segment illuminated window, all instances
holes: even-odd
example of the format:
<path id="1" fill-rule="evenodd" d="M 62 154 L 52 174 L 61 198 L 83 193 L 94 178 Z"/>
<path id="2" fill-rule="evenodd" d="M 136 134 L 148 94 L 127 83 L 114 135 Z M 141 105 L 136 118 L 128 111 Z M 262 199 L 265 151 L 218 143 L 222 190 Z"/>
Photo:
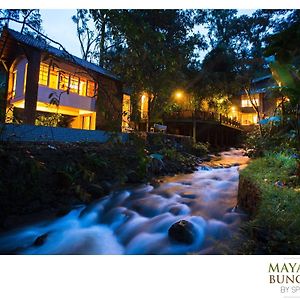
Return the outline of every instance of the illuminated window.
<path id="1" fill-rule="evenodd" d="M 242 99 L 241 102 L 242 107 L 253 107 L 253 105 L 252 105 L 253 102 L 254 105 L 256 106 L 259 106 L 259 99 L 253 99 L 252 98 L 252 103 L 249 99 Z"/>
<path id="2" fill-rule="evenodd" d="M 79 95 L 84 96 L 86 96 L 86 92 L 87 82 L 85 79 L 81 79 L 80 77 L 79 90 Z"/>
<path id="3" fill-rule="evenodd" d="M 70 92 L 77 93 L 78 93 L 79 83 L 79 78 L 75 76 L 70 76 Z"/>
<path id="4" fill-rule="evenodd" d="M 25 94 L 26 89 L 27 75 L 28 63 L 26 63 L 25 67 L 24 78 L 24 82 L 23 93 Z"/>
<path id="5" fill-rule="evenodd" d="M 45 64 L 41 64 L 40 66 L 39 79 L 39 84 L 44 85 L 46 85 L 47 87 L 48 81 L 48 76 L 49 66 Z"/>
<path id="6" fill-rule="evenodd" d="M 59 89 L 63 90 L 67 90 L 69 85 L 69 74 L 67 74 L 64 72 L 59 72 Z"/>
<path id="7" fill-rule="evenodd" d="M 53 89 L 57 89 L 58 87 L 58 69 L 53 67 L 50 67 L 49 78 L 49 87 Z"/>
<path id="8" fill-rule="evenodd" d="M 243 113 L 241 116 L 241 121 L 242 125 L 248 125 L 257 124 L 257 114 L 253 113 L 254 114 L 247 114 Z"/>
<path id="9" fill-rule="evenodd" d="M 16 95 L 16 84 L 17 74 L 17 70 L 15 70 L 12 75 L 12 97 L 13 99 Z"/>
<path id="10" fill-rule="evenodd" d="M 91 116 L 82 116 L 82 129 L 89 130 L 91 129 Z"/>
<path id="11" fill-rule="evenodd" d="M 87 86 L 87 96 L 90 97 L 94 97 L 95 95 L 95 82 L 91 81 L 88 81 Z"/>
<path id="12" fill-rule="evenodd" d="M 147 95 L 146 97 L 145 93 L 143 96 L 142 94 L 141 101 L 141 118 L 143 119 L 147 119 L 148 117 L 148 102 L 149 100 Z"/>

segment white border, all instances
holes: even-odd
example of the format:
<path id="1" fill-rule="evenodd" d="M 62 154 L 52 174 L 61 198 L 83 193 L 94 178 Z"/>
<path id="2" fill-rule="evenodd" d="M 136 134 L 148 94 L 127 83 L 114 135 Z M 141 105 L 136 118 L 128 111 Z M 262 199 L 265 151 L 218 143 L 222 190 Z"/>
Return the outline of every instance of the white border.
<path id="1" fill-rule="evenodd" d="M 165 8 L 173 9 L 178 8 L 232 8 L 245 9 L 268 8 L 299 8 L 300 5 L 299 0 L 261 0 L 263 1 L 255 0 L 251 1 L 229 0 L 222 0 L 224 1 L 216 0 L 205 1 L 195 0 L 154 0 L 148 1 L 126 0 L 83 0 L 62 1 L 58 0 L 47 1 L 29 0 L 0 0 L 0 8 L 33 8 L 56 9 L 85 8 L 116 8 L 132 8 L 136 9 Z"/>
<path id="2" fill-rule="evenodd" d="M 4 256 L 0 271 L 0 299 L 7 300 L 89 300 L 95 299 L 112 300 L 126 299 L 131 300 L 191 300 L 195 299 L 216 300 L 220 299 L 241 300 L 252 300 L 257 299 L 270 300 L 283 300 L 289 295 L 281 293 L 279 284 L 269 284 L 269 263 L 300 262 L 295 258 L 289 259 L 281 256 L 200 256 L 192 255 L 190 256 L 56 256 Z M 289 294 L 300 298 L 300 290 L 298 294 Z"/>

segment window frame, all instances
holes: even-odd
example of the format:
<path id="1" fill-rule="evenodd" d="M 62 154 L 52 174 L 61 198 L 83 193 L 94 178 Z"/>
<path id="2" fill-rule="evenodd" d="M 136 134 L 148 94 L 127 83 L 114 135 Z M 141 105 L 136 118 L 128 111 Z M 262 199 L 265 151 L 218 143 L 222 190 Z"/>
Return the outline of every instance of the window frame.
<path id="1" fill-rule="evenodd" d="M 69 77 L 69 82 L 68 87 L 70 92 L 77 94 L 79 94 L 79 87 L 80 81 L 80 77 L 73 74 L 70 74 Z M 77 88 L 75 92 L 72 89 L 72 78 L 77 78 Z"/>
<path id="2" fill-rule="evenodd" d="M 253 107 L 253 106 L 250 99 L 241 99 L 241 107 L 244 108 L 249 107 Z M 261 99 L 257 98 L 254 98 L 256 99 L 252 99 L 252 101 L 255 105 L 255 106 L 259 107 L 260 106 L 260 102 L 259 100 Z"/>
<path id="3" fill-rule="evenodd" d="M 86 97 L 94 98 L 95 96 L 96 86 L 96 82 L 91 80 L 87 80 L 86 95 Z M 92 83 L 94 86 L 93 90 L 93 94 L 92 96 L 88 94 L 88 89 L 89 91 L 88 86 L 89 88 L 89 83 Z"/>
<path id="4" fill-rule="evenodd" d="M 49 72 L 50 66 L 48 64 L 42 63 L 40 64 L 39 77 L 39 85 L 48 86 L 49 82 Z M 40 83 L 41 72 L 41 68 L 43 67 L 47 67 L 47 73 L 46 71 L 47 75 L 45 76 L 47 76 L 46 80 L 46 84 Z"/>
<path id="5" fill-rule="evenodd" d="M 58 89 L 64 91 L 68 91 L 70 87 L 70 76 L 72 76 L 68 73 L 62 70 L 59 70 L 58 75 Z M 61 73 L 64 79 L 64 76 L 68 77 L 67 78 L 67 84 L 65 90 L 63 87 L 62 89 L 60 85 L 62 81 L 61 80 Z"/>

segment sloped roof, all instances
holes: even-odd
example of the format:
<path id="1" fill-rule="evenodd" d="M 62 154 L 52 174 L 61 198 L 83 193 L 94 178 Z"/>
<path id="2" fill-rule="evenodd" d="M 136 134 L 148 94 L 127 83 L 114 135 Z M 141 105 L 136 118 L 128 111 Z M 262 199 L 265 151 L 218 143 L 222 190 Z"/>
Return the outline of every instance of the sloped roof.
<path id="1" fill-rule="evenodd" d="M 30 36 L 22 34 L 12 29 L 6 28 L 7 31 L 10 36 L 17 41 L 24 44 L 38 49 L 44 52 L 46 52 L 55 56 L 58 57 L 82 67 L 116 80 L 120 81 L 121 79 L 117 76 L 113 74 L 109 71 L 95 64 L 86 61 L 71 54 L 69 54 L 64 51 L 54 47 L 48 44 L 43 40 L 36 39 Z"/>
<path id="2" fill-rule="evenodd" d="M 252 83 L 256 83 L 264 80 L 272 78 L 272 76 L 273 75 L 269 74 L 268 75 L 253 79 L 252 82 Z"/>

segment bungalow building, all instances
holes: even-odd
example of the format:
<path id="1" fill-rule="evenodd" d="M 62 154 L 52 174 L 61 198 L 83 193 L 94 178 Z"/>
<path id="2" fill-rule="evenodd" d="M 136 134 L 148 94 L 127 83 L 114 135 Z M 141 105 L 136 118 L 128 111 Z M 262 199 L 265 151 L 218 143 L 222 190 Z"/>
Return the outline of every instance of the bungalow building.
<path id="1" fill-rule="evenodd" d="M 1 99 L 1 106 L 6 108 L 6 117 L 12 114 L 16 115 L 25 124 L 35 125 L 37 116 L 50 116 L 58 113 L 66 117 L 68 121 L 68 127 L 89 130 L 101 129 L 106 130 L 120 130 L 128 127 L 128 118 L 130 111 L 130 95 L 123 92 L 123 83 L 117 76 L 97 65 L 93 64 L 47 44 L 43 39 L 36 39 L 4 27 L 0 40 L 0 53 L 2 80 L 4 75 L 4 81 L 0 85 L 5 87 L 5 99 Z"/>
<path id="2" fill-rule="evenodd" d="M 271 75 L 267 75 L 262 77 L 254 79 L 250 90 L 251 99 L 253 103 L 257 106 L 261 116 L 264 117 L 270 117 L 274 112 L 280 100 L 276 96 L 272 95 L 271 87 L 277 87 L 277 85 Z M 244 91 L 239 97 L 235 97 L 231 100 L 232 106 L 229 113 L 229 117 L 240 122 L 244 129 L 247 129 L 248 126 L 257 124 L 258 120 L 257 117 L 257 113 L 254 108 L 249 98 Z"/>

